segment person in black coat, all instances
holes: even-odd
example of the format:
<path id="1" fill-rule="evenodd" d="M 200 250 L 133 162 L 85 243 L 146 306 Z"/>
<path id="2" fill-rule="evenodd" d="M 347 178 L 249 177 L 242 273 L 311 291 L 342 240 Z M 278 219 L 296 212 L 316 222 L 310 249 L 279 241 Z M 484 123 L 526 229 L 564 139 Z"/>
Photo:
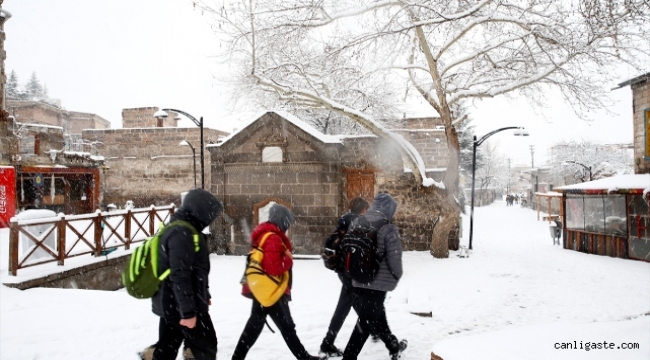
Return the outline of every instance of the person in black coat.
<path id="1" fill-rule="evenodd" d="M 353 308 L 359 317 L 343 354 L 343 360 L 356 360 L 369 336 L 373 334 L 378 336 L 388 349 L 391 360 L 400 359 L 402 353 L 407 347 L 409 343 L 405 340 L 399 341 L 389 328 L 384 303 L 387 293 L 394 290 L 403 274 L 401 241 L 397 227 L 390 222 L 397 212 L 397 203 L 388 193 L 379 193 L 374 199 L 369 209 L 365 215 L 365 219 L 371 223 L 376 223 L 382 220 L 389 222 L 378 229 L 376 243 L 380 261 L 379 268 L 373 280 L 367 283 L 352 279 L 353 293 Z M 353 229 L 358 226 L 359 218 L 349 226 Z"/>
<path id="2" fill-rule="evenodd" d="M 173 226 L 160 237 L 159 260 L 159 273 L 163 273 L 166 269 L 171 269 L 170 275 L 162 282 L 158 291 L 152 298 L 152 311 L 160 317 L 158 342 L 154 347 L 153 360 L 174 360 L 183 341 L 192 351 L 196 360 L 216 360 L 217 346 L 217 336 L 208 311 L 211 302 L 210 297 L 208 279 L 210 264 L 207 242 L 202 230 L 215 220 L 223 210 L 223 205 L 208 191 L 201 189 L 193 189 L 187 193 L 182 206 L 175 212 L 169 221 L 183 220 L 191 224 L 199 235 L 196 242 L 191 230 L 184 226 Z"/>
<path id="3" fill-rule="evenodd" d="M 343 352 L 334 345 L 335 339 L 352 307 L 353 297 L 353 289 L 351 279 L 346 276 L 342 273 L 342 269 L 339 266 L 336 270 L 342 285 L 338 302 L 327 332 L 320 346 L 320 352 L 330 357 L 338 356 L 342 356 Z M 350 200 L 350 210 L 340 217 L 336 230 L 326 241 L 324 246 L 326 249 L 333 250 L 338 247 L 338 243 L 343 237 L 354 219 L 366 212 L 369 207 L 369 202 L 359 196 Z"/>

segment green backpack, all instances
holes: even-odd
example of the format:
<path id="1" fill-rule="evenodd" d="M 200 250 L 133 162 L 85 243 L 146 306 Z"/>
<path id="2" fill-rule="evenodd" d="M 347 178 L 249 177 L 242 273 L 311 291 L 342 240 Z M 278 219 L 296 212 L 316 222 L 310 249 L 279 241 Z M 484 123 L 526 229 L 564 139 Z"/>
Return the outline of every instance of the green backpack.
<path id="1" fill-rule="evenodd" d="M 188 228 L 192 231 L 194 244 L 195 252 L 199 252 L 199 232 L 189 223 L 182 220 L 176 220 L 169 224 L 161 227 L 159 231 L 134 250 L 122 274 L 122 282 L 129 294 L 134 297 L 140 299 L 151 298 L 158 290 L 161 283 L 170 273 L 171 269 L 165 270 L 162 274 L 158 275 L 158 260 L 159 242 L 161 237 L 166 230 L 174 226 L 183 226 Z"/>

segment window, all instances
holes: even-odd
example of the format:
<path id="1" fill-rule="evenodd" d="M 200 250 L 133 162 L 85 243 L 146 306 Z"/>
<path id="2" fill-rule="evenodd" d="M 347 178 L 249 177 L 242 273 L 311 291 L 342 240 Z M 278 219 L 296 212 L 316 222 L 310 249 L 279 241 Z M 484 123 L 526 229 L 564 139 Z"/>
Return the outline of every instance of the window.
<path id="1" fill-rule="evenodd" d="M 283 153 L 282 148 L 278 147 L 265 147 L 262 151 L 262 161 L 263 163 L 274 162 L 283 162 Z"/>
<path id="2" fill-rule="evenodd" d="M 269 216 L 269 212 L 270 208 L 277 202 L 271 201 L 266 205 L 258 209 L 258 224 L 268 221 Z"/>
<path id="3" fill-rule="evenodd" d="M 595 196 L 579 196 L 574 195 L 567 196 L 566 205 L 566 228 L 570 230 L 586 231 L 586 232 L 627 236 L 626 201 L 624 195 Z"/>

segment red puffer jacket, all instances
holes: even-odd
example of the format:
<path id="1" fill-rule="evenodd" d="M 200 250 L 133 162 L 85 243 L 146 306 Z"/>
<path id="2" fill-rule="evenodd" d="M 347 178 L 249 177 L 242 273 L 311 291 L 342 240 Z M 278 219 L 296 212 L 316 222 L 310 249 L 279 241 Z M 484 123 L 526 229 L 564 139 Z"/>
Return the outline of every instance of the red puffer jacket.
<path id="1" fill-rule="evenodd" d="M 287 271 L 291 270 L 293 263 L 292 258 L 285 254 L 286 250 L 292 251 L 291 242 L 284 232 L 275 224 L 268 222 L 264 222 L 256 227 L 251 234 L 251 247 L 258 247 L 261 239 L 268 232 L 274 233 L 267 238 L 262 247 L 264 255 L 261 265 L 265 272 L 271 275 L 277 276 L 282 274 Z M 242 289 L 242 293 L 245 297 L 252 298 L 251 292 L 247 284 L 243 284 Z M 289 284 L 284 294 L 290 295 L 291 291 L 291 278 Z"/>

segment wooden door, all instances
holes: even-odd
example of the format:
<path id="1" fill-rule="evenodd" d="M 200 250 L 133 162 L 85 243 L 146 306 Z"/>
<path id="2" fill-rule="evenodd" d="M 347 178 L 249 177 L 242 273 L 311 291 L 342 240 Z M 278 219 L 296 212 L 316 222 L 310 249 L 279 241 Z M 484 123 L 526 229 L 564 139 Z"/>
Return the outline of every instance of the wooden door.
<path id="1" fill-rule="evenodd" d="M 349 201 L 353 198 L 358 196 L 362 197 L 372 203 L 374 196 L 374 173 L 360 173 L 347 173 L 347 200 Z"/>

